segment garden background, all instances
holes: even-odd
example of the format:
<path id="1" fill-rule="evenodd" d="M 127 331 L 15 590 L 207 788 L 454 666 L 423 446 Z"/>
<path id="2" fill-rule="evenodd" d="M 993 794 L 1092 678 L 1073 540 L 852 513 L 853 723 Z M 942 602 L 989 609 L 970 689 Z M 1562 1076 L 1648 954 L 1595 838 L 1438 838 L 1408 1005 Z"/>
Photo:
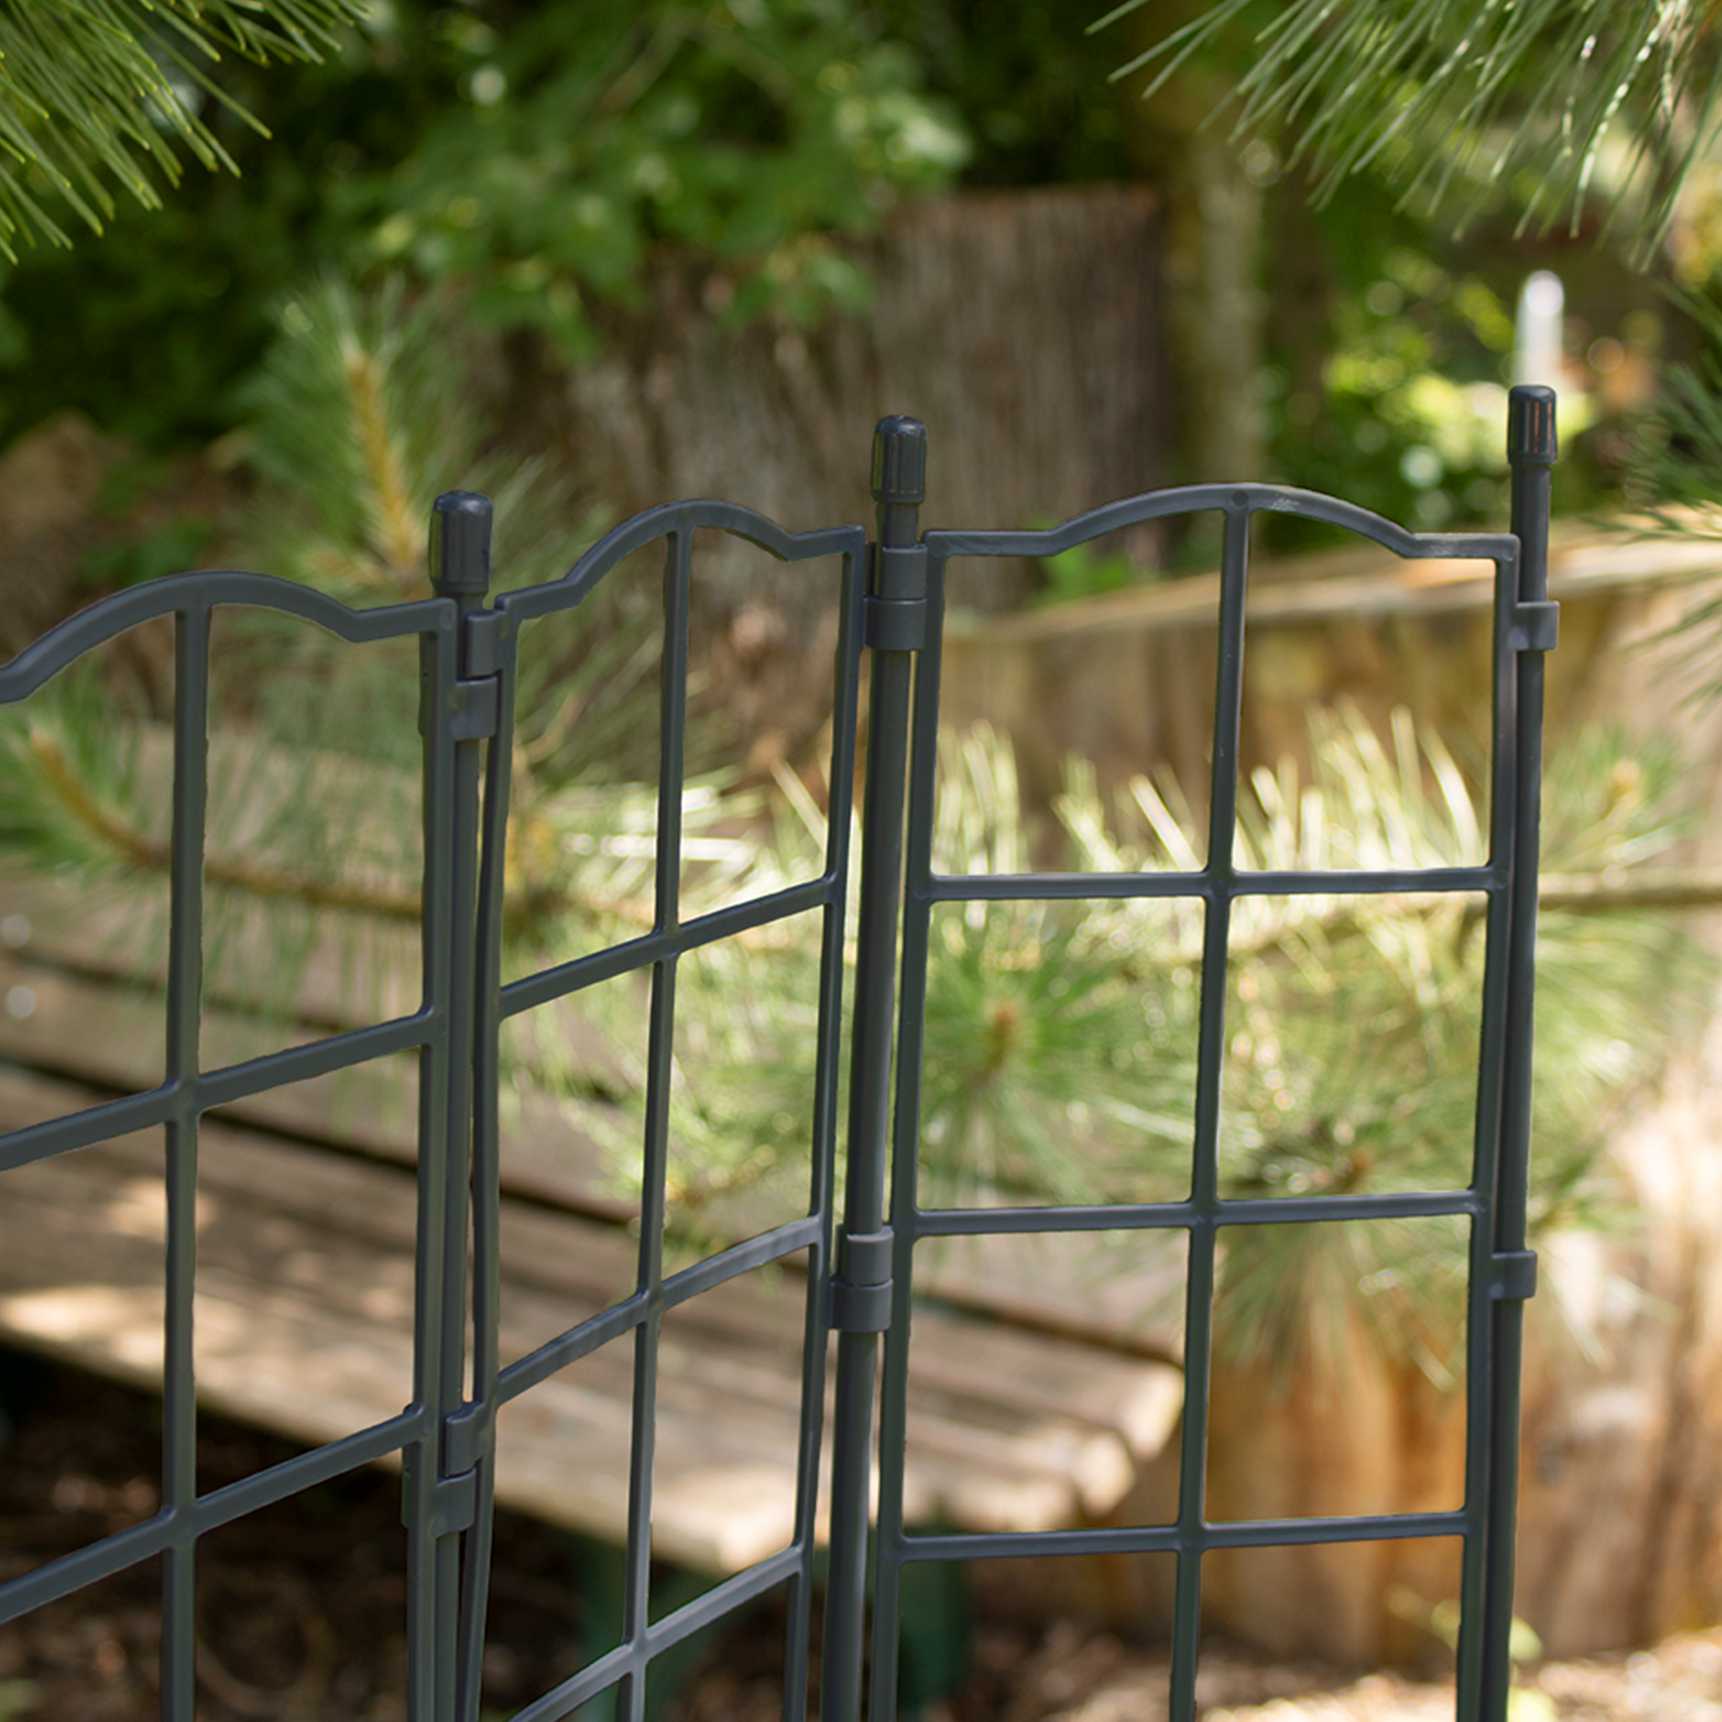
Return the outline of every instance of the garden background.
<path id="1" fill-rule="evenodd" d="M 1566 614 L 1552 666 L 1532 1204 L 1545 1281 L 1532 1315 L 1520 1589 L 1526 1719 L 1722 1715 L 1722 1112 L 1712 918 L 1722 893 L 1718 822 L 1722 175 L 1707 103 L 1716 45 L 1703 15 L 1645 39 L 1602 7 L 1561 109 L 1529 52 L 1435 141 L 1412 124 L 1371 139 L 1322 84 L 1262 85 L 1263 53 L 1311 9 L 1167 3 L 1105 20 L 962 0 L 591 0 L 580 3 L 288 5 L 262 64 L 158 24 L 128 138 L 30 118 L 45 164 L 8 182 L 0 306 L 0 654 L 100 595 L 187 566 L 260 567 L 365 605 L 424 596 L 428 505 L 456 485 L 497 498 L 499 585 L 548 580 L 629 512 L 680 495 L 733 497 L 797 529 L 866 517 L 866 427 L 893 411 L 930 426 L 928 526 L 1040 525 L 1153 485 L 1262 478 L 1340 494 L 1418 530 L 1505 526 L 1507 384 L 1552 382 L 1562 394 L 1553 585 Z M 1055 558 L 966 566 L 953 578 L 937 864 L 972 871 L 1199 866 L 1214 677 L 1215 540 L 1185 522 Z M 1176 1199 L 1188 1156 L 1201 928 L 1178 904 L 968 905 L 935 924 L 923 1129 L 929 1189 L 967 1203 Z M 1255 541 L 1239 858 L 1268 868 L 1451 866 L 1478 860 L 1487 771 L 1489 592 L 1469 564 L 1432 573 L 1272 516 Z M 400 982 L 399 935 L 417 913 L 415 680 L 392 659 L 234 621 L 217 656 L 209 991 L 268 1038 L 284 1016 L 372 1016 Z M 1469 1169 L 1482 953 L 1474 904 L 1299 898 L 1239 910 L 1220 1153 L 1226 1195 L 1449 1188 Z M 1210 1491 L 1238 1517 L 1446 1506 L 1461 1460 L 1463 1241 L 1437 1221 L 1262 1229 L 1222 1264 Z M 0 1060 L 32 1076 L 111 1080 L 52 984 L 136 982 L 160 949 L 170 640 L 141 628 L 0 731 Z M 640 560 L 525 662 L 510 838 L 513 973 L 649 927 L 658 703 L 657 567 Z M 716 535 L 696 545 L 685 905 L 711 907 L 804 874 L 824 839 L 836 607 L 829 592 Z M 1456 1580 L 1441 1546 L 1244 1552 L 1212 1562 L 1213 1717 L 1439 1715 Z M 394 1578 L 380 1567 L 396 1487 L 366 1473 L 346 1493 L 231 1543 L 204 1619 L 209 1718 L 401 1715 Z M 670 1248 L 732 1237 L 787 1209 L 803 1168 L 819 943 L 792 928 L 683 966 Z M 1163 1681 L 1164 1581 L 1147 1558 L 1069 1577 L 980 1575 L 941 1627 L 950 1665 L 925 1676 L 929 1718 L 1151 1716 Z M 0 1537 L 18 1570 L 153 1510 L 148 1396 L 8 1351 Z M 593 1208 L 625 1231 L 635 1212 L 645 1001 L 624 979 L 507 1043 L 517 1128 L 565 1132 Z M 1138 1236 L 1088 1255 L 947 1264 L 998 1320 L 1178 1366 L 1177 1268 Z M 111 1586 L 0 1633 L 0 1716 L 152 1714 L 154 1593 Z M 500 1713 L 565 1671 L 590 1625 L 592 1578 L 571 1537 L 522 1514 L 499 1530 L 492 1676 Z M 716 1647 L 665 1716 L 774 1715 L 766 1630 Z M 1298 51 L 1374 75 L 1414 114 L 1445 62 L 1347 37 L 1343 6 Z M 54 22 L 0 22 L 16 81 L 56 104 Z M 209 1464 L 253 1472 L 273 1436 L 212 1419 Z M 1598 121 L 1596 150 L 1536 153 L 1566 115 Z M 1152 1458 L 1132 1477 L 1122 1516 L 1176 1487 Z M 1584 106 L 1616 52 L 1626 70 L 1607 114 Z M 330 1090 L 337 1129 L 375 1102 Z"/>

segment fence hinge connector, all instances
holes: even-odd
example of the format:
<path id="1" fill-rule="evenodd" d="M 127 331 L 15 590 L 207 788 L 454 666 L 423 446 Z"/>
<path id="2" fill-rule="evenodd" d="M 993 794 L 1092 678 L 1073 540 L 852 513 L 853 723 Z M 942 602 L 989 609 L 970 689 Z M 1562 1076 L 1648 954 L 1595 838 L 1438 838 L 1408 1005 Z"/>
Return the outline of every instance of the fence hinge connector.
<path id="1" fill-rule="evenodd" d="M 1516 602 L 1511 613 L 1510 633 L 1511 647 L 1516 652 L 1534 652 L 1545 653 L 1555 649 L 1558 639 L 1559 603 L 1552 600 Z"/>
<path id="2" fill-rule="evenodd" d="M 433 1538 L 467 1531 L 477 1522 L 478 1474 L 475 1468 L 451 1476 L 439 1479 L 432 1491 L 428 1529 Z"/>
<path id="3" fill-rule="evenodd" d="M 928 620 L 928 554 L 924 545 L 894 547 L 875 543 L 871 546 L 872 574 L 864 604 L 863 641 L 867 647 L 888 651 L 916 651 L 926 647 Z"/>
<path id="4" fill-rule="evenodd" d="M 454 684 L 449 733 L 454 741 L 487 740 L 497 734 L 500 717 L 500 677 L 508 617 L 498 610 L 481 610 L 464 616 L 460 650 L 460 677 Z"/>
<path id="5" fill-rule="evenodd" d="M 443 1462 L 445 1472 L 451 1475 L 470 1470 L 492 1453 L 494 1442 L 494 1419 L 489 1406 L 469 1403 L 443 1420 Z"/>
<path id="6" fill-rule="evenodd" d="M 1492 1258 L 1493 1272 L 1490 1295 L 1494 1301 L 1527 1301 L 1536 1295 L 1538 1277 L 1538 1258 L 1533 1250 L 1496 1253 Z"/>
<path id="7" fill-rule="evenodd" d="M 437 682 L 428 653 L 421 670 L 419 733 L 430 735 L 433 723 L 446 724 L 448 737 L 456 741 L 486 740 L 496 736 L 500 721 L 501 675 L 507 642 L 512 634 L 512 619 L 496 609 L 468 613 L 460 619 L 457 675 L 449 688 L 446 712 L 435 712 L 433 695 Z"/>
<path id="8" fill-rule="evenodd" d="M 443 1473 L 432 1487 L 429 1514 L 429 1533 L 435 1537 L 464 1532 L 477 1523 L 479 1463 L 493 1452 L 494 1419 L 489 1405 L 468 1404 L 444 1418 L 442 1426 L 441 1460 Z"/>
<path id="9" fill-rule="evenodd" d="M 449 734 L 456 742 L 487 739 L 496 736 L 500 717 L 500 681 L 493 677 L 457 681 L 454 685 Z"/>
<path id="10" fill-rule="evenodd" d="M 476 1465 L 468 1465 L 452 1474 L 439 1477 L 430 1485 L 421 1523 L 432 1538 L 465 1532 L 476 1523 L 479 1497 Z M 412 1504 L 418 1497 L 419 1452 L 415 1448 L 404 1456 L 402 1472 L 402 1521 L 410 1528 L 414 1522 Z"/>
<path id="11" fill-rule="evenodd" d="M 461 671 L 464 678 L 474 679 L 499 676 L 503 663 L 504 640 L 511 634 L 511 618 L 502 610 L 486 609 L 467 614 L 463 619 L 463 632 L 461 650 Z"/>
<path id="12" fill-rule="evenodd" d="M 831 1326 L 839 1333 L 882 1333 L 889 1327 L 893 1300 L 892 1265 L 894 1238 L 890 1227 L 876 1232 L 856 1235 L 840 1229 L 837 1238 L 836 1269 L 831 1284 L 832 1299 Z"/>

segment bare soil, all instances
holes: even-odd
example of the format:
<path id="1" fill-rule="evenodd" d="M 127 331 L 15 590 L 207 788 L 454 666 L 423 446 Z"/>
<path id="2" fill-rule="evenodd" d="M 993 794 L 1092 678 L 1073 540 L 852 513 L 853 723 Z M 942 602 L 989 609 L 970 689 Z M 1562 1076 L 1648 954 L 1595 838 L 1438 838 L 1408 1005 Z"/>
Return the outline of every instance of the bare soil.
<path id="1" fill-rule="evenodd" d="M 199 1545 L 200 1722 L 398 1722 L 404 1713 L 404 1550 L 398 1477 L 368 1469 L 225 1527 Z M 10 1353 L 0 1353 L 0 1578 L 148 1518 L 159 1502 L 160 1408 L 153 1398 Z M 159 1712 L 160 1571 L 150 1562 L 0 1629 L 0 1722 L 147 1722 Z M 981 1621 L 966 1682 L 955 1696 L 922 1712 L 921 1722 L 1164 1722 L 1168 1668 L 1163 1652 L 1072 1621 L 1037 1627 Z M 532 1520 L 499 1513 L 485 1695 L 487 1714 L 508 1715 L 581 1666 L 581 1571 L 574 1539 Z M 1545 1665 L 1526 1671 L 1514 1722 L 1722 1722 L 1722 1630 L 1675 1639 L 1650 1652 Z M 1451 1688 L 1392 1676 L 1280 1661 L 1220 1647 L 1205 1653 L 1200 1692 L 1204 1722 L 1451 1722 Z M 663 1722 L 778 1722 L 784 1618 L 766 1606 L 705 1647 L 704 1663 L 662 1714 Z M 200 1487 L 206 1491 L 288 1458 L 292 1444 L 237 1424 L 205 1416 L 200 1431 Z"/>

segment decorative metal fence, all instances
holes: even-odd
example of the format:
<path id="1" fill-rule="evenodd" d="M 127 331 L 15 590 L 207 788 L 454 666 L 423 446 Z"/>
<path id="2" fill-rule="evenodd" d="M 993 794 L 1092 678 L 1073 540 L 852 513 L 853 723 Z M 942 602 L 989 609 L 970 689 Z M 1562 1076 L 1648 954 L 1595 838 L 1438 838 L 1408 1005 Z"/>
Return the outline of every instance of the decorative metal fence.
<path id="1" fill-rule="evenodd" d="M 23 700 L 87 652 L 143 621 L 172 615 L 176 642 L 166 1076 L 160 1086 L 0 1137 L 0 1171 L 153 1126 L 166 1128 L 167 1257 L 162 1508 L 149 1520 L 0 1585 L 0 1622 L 163 1556 L 162 1715 L 193 1719 L 198 1540 L 225 1524 L 362 1466 L 397 1455 L 408 1539 L 409 1716 L 413 1722 L 478 1722 L 493 1520 L 494 1423 L 499 1408 L 602 1346 L 632 1342 L 634 1391 L 623 1643 L 518 1713 L 523 1722 L 553 1722 L 601 1699 L 640 1722 L 653 1659 L 780 1585 L 789 1594 L 784 1719 L 807 1715 L 814 1586 L 826 1584 L 819 1685 L 822 1722 L 888 1722 L 896 1714 L 900 1593 L 908 1565 L 1010 1556 L 1164 1552 L 1177 1557 L 1170 1716 L 1194 1718 L 1203 1554 L 1211 1549 L 1453 1536 L 1463 1544 L 1457 1711 L 1463 1722 L 1504 1722 L 1508 1692 L 1522 1312 L 1536 1275 L 1525 1232 L 1544 653 L 1555 643 L 1555 607 L 1546 597 L 1550 470 L 1557 450 L 1552 392 L 1520 387 L 1510 398 L 1511 532 L 1418 535 L 1346 502 L 1273 485 L 1194 486 L 1124 500 L 1041 532 L 920 531 L 927 433 L 914 419 L 885 419 L 874 437 L 875 537 L 856 525 L 795 534 L 740 506 L 695 500 L 650 510 L 614 530 L 560 579 L 490 600 L 490 502 L 456 491 L 435 504 L 430 599 L 364 611 L 262 574 L 207 571 L 155 580 L 103 601 L 49 633 L 0 671 L 0 705 Z M 957 556 L 1050 556 L 1125 526 L 1204 511 L 1223 517 L 1224 541 L 1207 863 L 1197 872 L 946 876 L 932 871 L 932 843 L 945 568 Z M 224 605 L 273 609 L 356 643 L 416 637 L 421 649 L 424 840 L 421 1003 L 413 1013 L 235 1065 L 204 1069 L 199 1047 L 211 613 Z M 1184 1201 L 1083 1207 L 924 1210 L 915 1193 L 930 913 L 941 902 L 1193 898 L 1206 910 L 1191 1187 Z M 1495 564 L 1493 745 L 1488 858 L 1476 866 L 1383 872 L 1246 872 L 1233 864 L 1250 519 L 1284 511 L 1359 533 L 1403 557 L 1489 559 Z M 409 1050 L 420 1060 L 413 1399 L 398 1415 L 210 1493 L 198 1492 L 192 1330 L 199 1119 L 214 1107 Z M 915 1243 L 944 1235 L 1150 1229 L 1187 1233 L 1186 1385 L 1175 1522 L 1033 1534 L 910 1533 L 904 1521 L 904 1456 Z M 1463 1190 L 1254 1200 L 1220 1194 L 1218 1124 L 1231 904 L 1253 894 L 1462 893 L 1486 899 L 1486 956 L 1473 1177 Z M 1469 1223 L 1466 1482 L 1457 1511 L 1211 1524 L 1203 1512 L 1216 1256 L 1225 1227 L 1448 1215 Z M 623 558 L 660 540 L 666 547 L 655 917 L 644 934 L 504 985 L 500 957 L 518 642 L 523 624 L 579 607 Z M 817 877 L 684 921 L 678 900 L 693 533 L 732 532 L 786 562 L 836 561 L 839 609 L 828 848 Z M 651 977 L 638 1284 L 622 1301 L 504 1366 L 499 1355 L 499 1032 L 505 1018 L 630 971 Z M 698 947 L 810 910 L 824 919 L 807 1213 L 673 1274 L 662 1250 L 677 960 Z M 794 1537 L 786 1548 L 659 1619 L 648 1608 L 658 1336 L 666 1311 L 749 1270 L 800 1253 L 809 1261 Z M 852 1023 L 842 1025 L 851 813 L 863 657 L 870 673 Z M 837 1335 L 828 1551 L 817 1532 L 830 1334 Z M 835 1192 L 839 1058 L 850 1058 L 845 1189 Z"/>

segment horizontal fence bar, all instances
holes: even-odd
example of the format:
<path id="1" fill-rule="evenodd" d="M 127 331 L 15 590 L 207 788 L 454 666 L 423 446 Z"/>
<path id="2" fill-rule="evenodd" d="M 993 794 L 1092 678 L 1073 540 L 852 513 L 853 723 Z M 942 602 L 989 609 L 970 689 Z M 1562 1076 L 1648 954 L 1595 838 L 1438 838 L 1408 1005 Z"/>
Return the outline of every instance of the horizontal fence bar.
<path id="1" fill-rule="evenodd" d="M 1219 895 L 1222 888 L 1210 872 L 1205 870 L 1128 873 L 1055 873 L 976 875 L 935 875 L 915 892 L 922 901 L 1084 901 L 1126 899 L 1207 899 Z M 1504 874 L 1490 865 L 1436 869 L 1238 872 L 1223 888 L 1228 896 L 1296 896 L 1415 895 L 1497 891 L 1504 885 Z"/>
<path id="2" fill-rule="evenodd" d="M 1060 873 L 973 875 L 932 875 L 924 884 L 909 887 L 919 901 L 946 902 L 989 901 L 1081 901 L 1150 898 L 1207 899 L 1217 894 L 1218 886 L 1206 872 L 1159 872 L 1094 874 Z"/>
<path id="3" fill-rule="evenodd" d="M 189 1085 L 198 1111 L 231 1104 L 263 1092 L 338 1072 L 403 1051 L 416 1050 L 428 1044 L 441 1025 L 440 1014 L 433 1007 L 390 1021 L 344 1032 L 204 1073 Z"/>
<path id="4" fill-rule="evenodd" d="M 0 1172 L 17 1169 L 57 1154 L 72 1152 L 165 1123 L 177 1113 L 182 1097 L 180 1084 L 169 1083 L 146 1092 L 117 1099 L 0 1135 Z"/>
<path id="5" fill-rule="evenodd" d="M 179 1510 L 163 1510 L 142 1523 L 71 1552 L 0 1585 L 0 1625 L 101 1582 L 129 1568 L 287 1498 L 402 1451 L 421 1432 L 429 1414 L 422 1408 L 410 1407 L 397 1416 L 220 1488 Z"/>
<path id="6" fill-rule="evenodd" d="M 0 1135 L 0 1172 L 13 1170 L 51 1156 L 93 1146 L 294 1083 L 333 1073 L 428 1044 L 440 1024 L 436 1011 L 426 1010 L 402 1018 L 341 1033 L 108 1102 Z"/>
<path id="7" fill-rule="evenodd" d="M 1195 1554 L 1219 1548 L 1256 1548 L 1412 1540 L 1468 1535 L 1476 1528 L 1467 1512 L 1455 1511 L 1435 1513 L 1244 1521 L 1204 1525 L 1191 1537 L 1174 1524 L 1140 1527 L 1110 1527 L 1048 1532 L 945 1533 L 903 1537 L 898 1546 L 904 1562 L 949 1561 L 1028 1557 L 1136 1554 L 1157 1552 Z"/>
<path id="8" fill-rule="evenodd" d="M 866 532 L 861 526 L 842 526 L 795 533 L 745 505 L 710 499 L 696 499 L 655 505 L 618 524 L 587 551 L 557 580 L 500 594 L 496 606 L 514 623 L 569 611 L 583 601 L 609 573 L 627 557 L 679 531 L 718 530 L 750 542 L 782 562 L 797 563 L 840 555 L 858 559 L 866 548 Z"/>
<path id="9" fill-rule="evenodd" d="M 436 598 L 356 610 L 312 587 L 275 576 L 243 571 L 212 570 L 156 577 L 101 599 L 48 630 L 11 660 L 0 664 L 0 704 L 13 703 L 29 696 L 79 658 L 133 627 L 162 617 L 207 610 L 218 605 L 248 606 L 296 616 L 350 643 L 362 644 L 453 630 L 456 608 L 445 600 Z"/>
<path id="10" fill-rule="evenodd" d="M 1396 870 L 1239 872 L 1230 887 L 1232 896 L 1331 895 L 1405 895 L 1487 893 L 1503 888 L 1507 880 L 1503 871 L 1488 865 L 1462 867 Z"/>
<path id="11" fill-rule="evenodd" d="M 1210 1212 L 1189 1201 L 1169 1203 L 919 1210 L 914 1217 L 917 1237 L 1197 1228 L 1208 1226 L 1256 1225 L 1458 1215 L 1473 1216 L 1481 1211 L 1482 1199 L 1473 1191 L 1456 1191 L 1220 1200 Z"/>
<path id="12" fill-rule="evenodd" d="M 508 1402 L 639 1325 L 653 1308 L 669 1309 L 746 1272 L 811 1247 L 821 1237 L 823 1221 L 815 1215 L 794 1221 L 737 1245 L 666 1278 L 656 1293 L 646 1287 L 537 1347 L 498 1372 L 496 1403 Z"/>
<path id="13" fill-rule="evenodd" d="M 639 1326 L 649 1312 L 652 1299 L 643 1289 L 534 1349 L 498 1371 L 494 1403 L 503 1405 L 604 1345 Z"/>
<path id="14" fill-rule="evenodd" d="M 823 1234 L 824 1222 L 818 1215 L 799 1218 L 738 1244 L 664 1278 L 660 1292 L 659 1303 L 667 1310 L 747 1272 L 810 1248 Z"/>
<path id="15" fill-rule="evenodd" d="M 800 1558 L 798 1549 L 788 1547 L 728 1579 L 646 1628 L 645 1645 L 648 1658 L 669 1648 L 797 1574 Z"/>
<path id="16" fill-rule="evenodd" d="M 510 1722 L 559 1722 L 630 1675 L 643 1679 L 651 1659 L 797 1575 L 801 1559 L 800 1550 L 791 1547 L 727 1579 L 699 1597 L 646 1628 L 639 1645 L 623 1644 L 511 1716 Z"/>
<path id="17" fill-rule="evenodd" d="M 1381 1192 L 1357 1195 L 1274 1198 L 1222 1199 L 1217 1206 L 1216 1224 L 1223 1226 L 1275 1224 L 1291 1220 L 1305 1222 L 1476 1215 L 1482 1208 L 1482 1198 L 1472 1190 L 1442 1192 Z"/>
<path id="18" fill-rule="evenodd" d="M 1208 1549 L 1301 1546 L 1363 1542 L 1413 1540 L 1465 1535 L 1475 1528 L 1472 1517 L 1461 1509 L 1447 1512 L 1326 1518 L 1241 1521 L 1208 1524 L 1203 1531 L 1203 1546 Z"/>
<path id="19" fill-rule="evenodd" d="M 191 1535 L 201 1536 L 256 1511 L 403 1451 L 435 1419 L 426 1407 L 409 1407 L 397 1416 L 301 1454 L 202 1496 L 187 1511 Z"/>
<path id="20" fill-rule="evenodd" d="M 175 1538 L 174 1513 L 163 1511 L 135 1526 L 52 1560 L 0 1586 L 0 1626 L 95 1584 L 166 1551 Z"/>
<path id="21" fill-rule="evenodd" d="M 641 969 L 716 941 L 753 930 L 830 903 L 840 887 L 838 879 L 829 872 L 820 877 L 761 897 L 724 907 L 675 926 L 628 941 L 514 981 L 502 988 L 501 1016 L 505 1018 L 548 1003 L 618 975 Z"/>
<path id="22" fill-rule="evenodd" d="M 929 551 L 938 557 L 973 556 L 1042 557 L 1056 555 L 1108 533 L 1156 519 L 1216 511 L 1273 512 L 1317 520 L 1361 535 L 1408 559 L 1514 561 L 1518 554 L 1518 539 L 1512 535 L 1481 533 L 1416 533 L 1372 511 L 1328 495 L 1289 486 L 1252 482 L 1228 484 L 1197 484 L 1151 491 L 1101 506 L 1047 528 L 1026 530 L 934 530 L 923 535 Z"/>

